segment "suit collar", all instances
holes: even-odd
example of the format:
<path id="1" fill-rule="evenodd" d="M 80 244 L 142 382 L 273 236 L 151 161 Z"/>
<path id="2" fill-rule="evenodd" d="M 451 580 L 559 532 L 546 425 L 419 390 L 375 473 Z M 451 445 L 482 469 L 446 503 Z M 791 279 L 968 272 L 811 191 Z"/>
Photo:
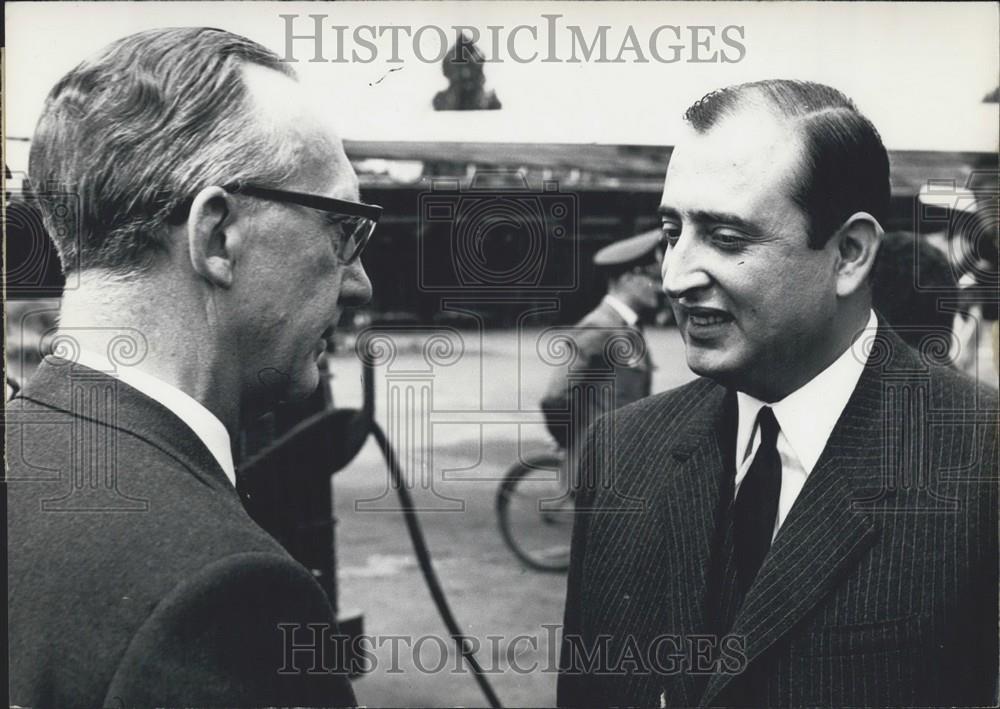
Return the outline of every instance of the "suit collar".
<path id="1" fill-rule="evenodd" d="M 628 328 L 634 330 L 641 330 L 641 322 L 638 321 L 634 324 L 630 324 L 617 309 L 611 306 L 603 297 L 596 307 L 586 315 L 579 325 L 589 326 L 598 325 L 604 327 L 615 327 Z"/>
<path id="2" fill-rule="evenodd" d="M 236 492 L 217 460 L 191 428 L 168 408 L 125 383 L 96 370 L 59 358 L 50 356 L 45 358 L 20 394 L 25 399 L 132 434 L 169 454 L 181 463 L 200 480 L 211 487 L 219 487 L 236 497 Z M 87 406 L 80 403 L 80 387 L 114 391 L 114 406 Z"/>
<path id="3" fill-rule="evenodd" d="M 228 432 L 221 420 L 201 403 L 177 387 L 144 371 L 141 367 L 115 366 L 108 359 L 82 348 L 75 359 L 78 364 L 95 370 L 105 372 L 167 408 L 185 423 L 207 447 L 235 487 L 236 482 L 231 440 Z M 106 369 L 110 364 L 111 370 Z"/>
<path id="4" fill-rule="evenodd" d="M 606 294 L 602 299 L 602 303 L 613 310 L 626 324 L 632 327 L 636 326 L 639 320 L 639 316 L 633 309 L 620 299 L 610 294 Z"/>
<path id="5" fill-rule="evenodd" d="M 595 308 L 588 313 L 579 324 L 585 326 L 594 323 L 604 326 L 627 327 L 627 323 L 617 311 L 602 299 Z"/>

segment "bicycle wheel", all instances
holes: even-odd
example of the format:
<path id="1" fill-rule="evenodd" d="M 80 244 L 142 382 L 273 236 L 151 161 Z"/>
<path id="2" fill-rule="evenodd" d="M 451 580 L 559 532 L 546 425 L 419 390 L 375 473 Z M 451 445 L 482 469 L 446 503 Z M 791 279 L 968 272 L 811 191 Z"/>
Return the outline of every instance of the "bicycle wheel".
<path id="1" fill-rule="evenodd" d="M 574 506 L 572 497 L 568 487 L 564 454 L 547 453 L 530 457 L 512 466 L 506 474 L 498 490 L 496 502 L 500 531 L 507 545 L 526 566 L 538 571 L 555 572 L 568 570 Z"/>

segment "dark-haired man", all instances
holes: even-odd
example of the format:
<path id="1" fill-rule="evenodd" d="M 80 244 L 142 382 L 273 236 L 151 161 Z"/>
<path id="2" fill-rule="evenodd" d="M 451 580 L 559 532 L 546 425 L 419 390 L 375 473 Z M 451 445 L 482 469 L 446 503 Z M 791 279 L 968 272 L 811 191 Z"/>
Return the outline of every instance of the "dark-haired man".
<path id="1" fill-rule="evenodd" d="M 688 366 L 703 377 L 679 389 L 627 406 L 593 426 L 581 457 L 581 489 L 569 580 L 558 702 L 567 706 L 833 706 L 989 704 L 994 700 L 997 660 L 997 396 L 951 370 L 925 362 L 871 311 L 871 275 L 889 202 L 889 164 L 877 130 L 841 92 L 815 83 L 775 80 L 735 86 L 709 95 L 687 111 L 688 129 L 671 156 L 660 209 L 666 246 L 662 278 L 685 342 Z M 631 510 L 616 512 L 623 498 L 636 502 Z"/>
<path id="2" fill-rule="evenodd" d="M 121 39 L 70 71 L 50 92 L 32 142 L 29 172 L 63 265 L 77 287 L 65 291 L 53 349 L 7 411 L 8 570 L 11 703 L 27 706 L 193 706 L 354 705 L 355 699 L 337 652 L 337 629 L 329 602 L 314 578 L 246 515 L 235 487 L 231 440 L 245 417 L 278 401 L 307 397 L 319 383 L 317 363 L 342 308 L 369 299 L 371 286 L 358 258 L 373 228 L 380 209 L 359 203 L 357 179 L 325 112 L 272 52 L 242 37 L 206 27 L 146 31 Z"/>

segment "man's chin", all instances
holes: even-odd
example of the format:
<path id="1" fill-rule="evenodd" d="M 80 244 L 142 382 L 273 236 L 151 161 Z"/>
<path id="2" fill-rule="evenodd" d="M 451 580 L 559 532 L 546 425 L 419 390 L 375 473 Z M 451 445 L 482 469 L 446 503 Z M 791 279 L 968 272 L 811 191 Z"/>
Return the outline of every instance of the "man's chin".
<path id="1" fill-rule="evenodd" d="M 305 400 L 315 393 L 320 383 L 320 377 L 317 367 L 312 367 L 307 371 L 302 373 L 301 377 L 292 382 L 287 394 L 287 400 L 292 402 Z"/>
<path id="2" fill-rule="evenodd" d="M 267 368 L 261 371 L 258 376 L 259 380 L 267 394 L 267 398 L 278 403 L 292 403 L 304 400 L 311 396 L 316 390 L 320 381 L 318 366 L 314 365 L 306 368 L 295 377 L 274 368 Z"/>
<path id="3" fill-rule="evenodd" d="M 732 381 L 734 374 L 732 361 L 724 353 L 717 350 L 706 350 L 689 344 L 687 350 L 687 364 L 690 370 L 700 376 L 712 379 L 725 386 Z"/>

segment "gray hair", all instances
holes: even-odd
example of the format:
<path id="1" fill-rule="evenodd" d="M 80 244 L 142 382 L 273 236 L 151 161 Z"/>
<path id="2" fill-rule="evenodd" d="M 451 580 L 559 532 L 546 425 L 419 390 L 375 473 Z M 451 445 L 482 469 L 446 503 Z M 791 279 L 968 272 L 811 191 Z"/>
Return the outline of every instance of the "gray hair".
<path id="1" fill-rule="evenodd" d="M 168 250 L 166 225 L 202 188 L 235 180 L 274 183 L 285 181 L 295 172 L 294 150 L 279 141 L 269 123 L 258 118 L 241 74 L 244 64 L 257 64 L 295 79 L 294 71 L 269 49 L 241 36 L 213 28 L 174 28 L 143 31 L 116 41 L 66 74 L 49 93 L 32 141 L 29 163 L 30 183 L 43 211 L 46 227 L 56 246 L 65 272 L 98 268 L 122 275 L 143 271 L 157 254 Z"/>

